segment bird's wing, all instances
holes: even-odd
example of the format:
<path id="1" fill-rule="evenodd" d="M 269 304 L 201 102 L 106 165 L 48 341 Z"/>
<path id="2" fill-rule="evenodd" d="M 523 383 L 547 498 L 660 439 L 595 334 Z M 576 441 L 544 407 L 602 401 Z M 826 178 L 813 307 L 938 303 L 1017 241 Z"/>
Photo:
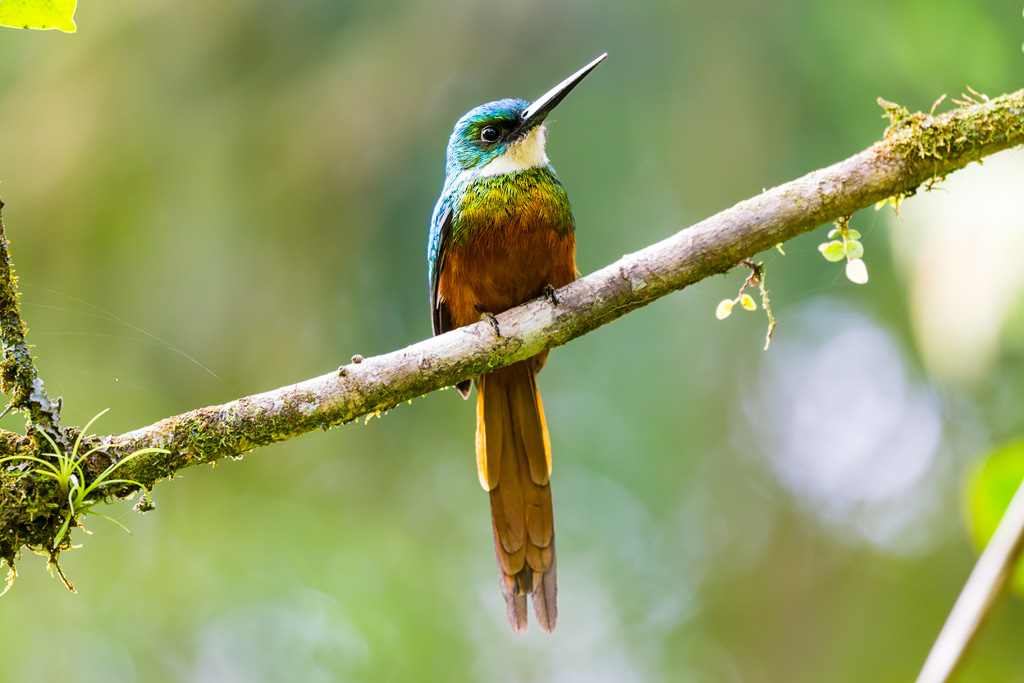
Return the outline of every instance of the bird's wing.
<path id="1" fill-rule="evenodd" d="M 447 199 L 447 195 L 442 194 L 433 213 L 427 248 L 428 270 L 428 278 L 430 289 L 430 304 L 433 335 L 438 335 L 454 329 L 449 309 L 439 294 L 439 286 L 440 274 L 444 265 L 444 257 L 447 252 L 452 229 L 452 211 Z M 463 399 L 468 397 L 471 387 L 471 380 L 466 380 L 455 385 Z"/>
<path id="2" fill-rule="evenodd" d="M 447 250 L 451 229 L 452 210 L 448 204 L 447 198 L 443 195 L 439 200 L 433 214 L 427 247 L 428 271 L 428 278 L 430 289 L 430 305 L 432 324 L 432 331 L 435 336 L 453 329 L 450 314 L 445 303 L 439 296 L 439 287 L 440 273 L 444 264 L 444 256 Z"/>

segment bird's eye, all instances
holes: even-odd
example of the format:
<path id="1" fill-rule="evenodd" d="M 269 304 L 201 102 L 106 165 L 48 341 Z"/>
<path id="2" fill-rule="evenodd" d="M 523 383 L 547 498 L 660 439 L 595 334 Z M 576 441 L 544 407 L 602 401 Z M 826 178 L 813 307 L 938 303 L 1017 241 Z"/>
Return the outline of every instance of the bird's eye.
<path id="1" fill-rule="evenodd" d="M 500 133 L 496 127 L 492 126 L 486 126 L 481 130 L 480 137 L 481 140 L 486 143 L 492 143 L 497 142 L 500 138 Z"/>

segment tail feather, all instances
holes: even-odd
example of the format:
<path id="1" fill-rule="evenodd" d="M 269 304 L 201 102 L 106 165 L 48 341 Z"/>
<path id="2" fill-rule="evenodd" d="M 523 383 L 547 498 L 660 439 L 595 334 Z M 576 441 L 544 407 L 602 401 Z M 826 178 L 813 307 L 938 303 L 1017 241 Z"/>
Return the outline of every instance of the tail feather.
<path id="1" fill-rule="evenodd" d="M 509 620 L 516 632 L 526 631 L 526 595 L 531 593 L 538 623 L 545 632 L 553 630 L 557 616 L 553 513 L 549 480 L 551 464 L 549 439 L 535 377 L 537 363 L 529 359 L 478 378 L 477 464 L 481 484 L 490 494 L 493 527 L 502 589 L 507 603 Z"/>

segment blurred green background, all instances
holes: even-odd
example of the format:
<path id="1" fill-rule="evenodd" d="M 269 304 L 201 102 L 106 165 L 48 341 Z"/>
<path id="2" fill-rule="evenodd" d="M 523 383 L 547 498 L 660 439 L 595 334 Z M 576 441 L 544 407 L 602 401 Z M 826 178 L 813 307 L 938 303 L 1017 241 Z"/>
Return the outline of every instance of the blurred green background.
<path id="1" fill-rule="evenodd" d="M 764 255 L 778 329 L 770 350 L 763 353 L 764 315 L 739 311 L 716 322 L 715 305 L 738 290 L 743 273 L 712 278 L 555 351 L 540 378 L 553 442 L 561 617 L 555 634 L 510 632 L 499 591 L 488 514 L 473 460 L 474 407 L 447 390 L 402 406 L 385 417 L 283 443 L 156 487 L 156 511 L 142 516 L 124 502 L 106 509 L 134 533 L 94 518 L 85 547 L 62 558 L 78 596 L 47 575 L 43 557 L 23 555 L 18 582 L 0 602 L 0 681 L 911 681 L 975 560 L 960 514 L 962 475 L 981 452 L 1024 433 L 1024 155 L 1012 151 L 953 176 L 937 191 L 904 202 L 901 221 L 888 209 L 857 214 L 872 281 L 854 286 L 816 251 L 825 229 Z M 451 126 L 470 107 L 500 97 L 535 97 L 605 49 L 612 56 L 559 107 L 550 126 L 549 154 L 574 203 L 580 268 L 585 274 L 758 192 L 860 151 L 885 129 L 876 96 L 927 111 L 941 93 L 1014 91 L 1024 83 L 1024 23 L 1019 2 L 565 2 L 122 2 L 82 2 L 76 35 L 0 29 L 0 195 L 39 367 L 52 394 L 64 396 L 64 421 L 78 425 L 109 407 L 96 429 L 116 434 L 174 414 L 323 374 L 351 357 L 391 351 L 430 335 L 423 247 Z M 1024 681 L 1023 604 L 1014 597 L 1001 607 L 971 654 L 963 681 Z M 8 415 L 0 426 L 20 430 L 23 418 Z"/>

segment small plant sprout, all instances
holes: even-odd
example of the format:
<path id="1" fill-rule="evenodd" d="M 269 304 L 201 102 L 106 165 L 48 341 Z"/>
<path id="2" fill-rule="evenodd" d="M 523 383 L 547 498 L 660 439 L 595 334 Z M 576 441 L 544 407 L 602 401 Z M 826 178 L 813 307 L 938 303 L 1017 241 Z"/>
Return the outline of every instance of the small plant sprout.
<path id="1" fill-rule="evenodd" d="M 43 457 L 25 456 L 11 456 L 0 459 L 0 464 L 10 461 L 29 461 L 41 465 L 33 472 L 54 479 L 63 497 L 67 499 L 67 507 L 62 511 L 63 521 L 53 538 L 51 547 L 46 549 L 49 554 L 51 571 L 55 569 L 67 588 L 75 593 L 74 587 L 63 574 L 57 559 L 66 535 L 72 526 L 80 526 L 88 533 L 80 519 L 87 514 L 92 514 L 115 524 L 130 533 L 126 527 L 117 520 L 91 509 L 106 498 L 108 487 L 125 486 L 135 486 L 146 493 L 146 487 L 135 480 L 110 478 L 116 470 L 134 458 L 151 453 L 170 453 L 164 448 L 144 448 L 135 451 L 110 466 L 88 483 L 81 463 L 89 456 L 103 449 L 103 445 L 96 446 L 83 453 L 79 453 L 85 435 L 96 420 L 108 411 L 104 410 L 91 419 L 81 431 L 75 441 L 70 454 L 63 453 L 51 437 L 41 430 L 37 429 L 53 449 L 53 453 L 44 453 Z M 14 578 L 9 575 L 8 582 Z"/>
<path id="2" fill-rule="evenodd" d="M 751 259 L 746 259 L 740 262 L 751 270 L 750 275 L 746 278 L 737 295 L 734 299 L 726 299 L 721 301 L 716 308 L 716 318 L 721 320 L 730 316 L 736 304 L 746 310 L 751 311 L 758 309 L 754 298 L 744 291 L 749 287 L 758 287 L 761 295 L 761 304 L 767 315 L 769 323 L 764 350 L 767 350 L 776 324 L 771 311 L 768 296 L 768 291 L 765 286 L 765 270 L 763 262 L 754 263 Z"/>
<path id="3" fill-rule="evenodd" d="M 827 234 L 831 241 L 822 243 L 817 247 L 825 259 L 831 262 L 847 261 L 846 268 L 846 275 L 849 280 L 857 284 L 865 284 L 869 280 L 866 266 L 863 260 L 864 248 L 861 242 L 861 234 L 857 231 L 849 228 L 850 216 L 845 216 L 834 222 L 836 226 Z"/>
<path id="4" fill-rule="evenodd" d="M 981 102 L 989 102 L 990 98 L 985 93 L 980 93 L 972 88 L 971 86 L 967 85 L 966 88 L 971 94 L 962 93 L 960 101 L 954 98 L 951 100 L 961 107 L 965 107 L 977 104 Z"/>

